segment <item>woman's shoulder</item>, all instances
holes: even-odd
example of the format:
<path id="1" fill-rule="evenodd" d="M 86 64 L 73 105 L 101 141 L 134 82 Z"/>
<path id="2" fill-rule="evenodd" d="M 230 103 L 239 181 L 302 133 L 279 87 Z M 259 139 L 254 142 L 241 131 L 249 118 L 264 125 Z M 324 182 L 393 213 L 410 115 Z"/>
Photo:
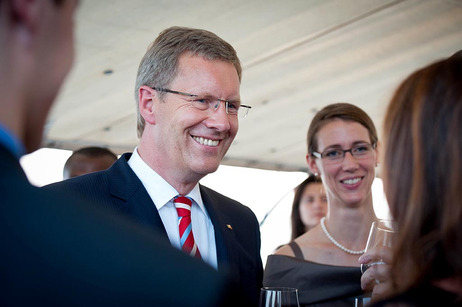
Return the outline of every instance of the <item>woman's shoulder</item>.
<path id="1" fill-rule="evenodd" d="M 290 256 L 294 256 L 293 252 L 289 245 L 287 244 L 280 246 L 274 253 L 274 255 L 281 255 Z"/>
<path id="2" fill-rule="evenodd" d="M 300 250 L 300 248 L 296 242 L 294 241 L 292 241 L 287 244 L 280 247 L 275 251 L 274 255 L 287 256 L 299 258 L 302 258 L 303 260 L 303 255 Z"/>

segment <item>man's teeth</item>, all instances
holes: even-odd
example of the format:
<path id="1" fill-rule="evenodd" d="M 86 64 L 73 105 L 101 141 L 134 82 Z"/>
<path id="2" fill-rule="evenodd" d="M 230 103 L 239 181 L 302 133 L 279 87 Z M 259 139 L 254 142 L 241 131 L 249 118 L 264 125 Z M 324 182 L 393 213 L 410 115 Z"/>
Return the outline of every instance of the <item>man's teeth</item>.
<path id="1" fill-rule="evenodd" d="M 202 145 L 211 146 L 213 147 L 218 146 L 219 142 L 220 141 L 216 140 L 205 139 L 202 137 L 193 137 L 196 141 Z"/>
<path id="2" fill-rule="evenodd" d="M 343 183 L 351 185 L 354 184 L 358 183 L 361 179 L 360 178 L 357 178 L 353 179 L 349 179 L 341 181 L 343 182 Z"/>

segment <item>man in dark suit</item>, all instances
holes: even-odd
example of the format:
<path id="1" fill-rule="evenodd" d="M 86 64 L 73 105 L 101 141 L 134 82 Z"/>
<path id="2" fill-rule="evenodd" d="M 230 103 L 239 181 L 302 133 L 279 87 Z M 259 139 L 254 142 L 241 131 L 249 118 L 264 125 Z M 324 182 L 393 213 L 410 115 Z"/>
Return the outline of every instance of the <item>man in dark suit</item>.
<path id="1" fill-rule="evenodd" d="M 225 278 L 207 265 L 188 256 L 167 244 L 153 231 L 114 214 L 96 205 L 78 201 L 77 197 L 40 189 L 30 184 L 19 163 L 19 158 L 24 154 L 36 150 L 40 143 L 45 119 L 60 87 L 71 66 L 73 55 L 73 15 L 77 0 L 1 0 L 0 5 L 0 245 L 0 306 L 24 306 L 35 305 L 58 306 L 216 306 L 224 297 Z"/>
<path id="2" fill-rule="evenodd" d="M 237 133 L 239 117 L 244 117 L 250 107 L 240 104 L 241 65 L 234 48 L 229 44 L 209 31 L 179 27 L 165 29 L 150 46 L 139 66 L 136 87 L 139 144 L 132 154 L 124 154 L 109 170 L 86 175 L 48 186 L 46 189 L 64 192 L 76 192 L 130 218 L 140 224 L 150 226 L 177 248 L 184 248 L 178 224 L 178 215 L 174 203 L 177 196 L 192 199 L 191 212 L 193 244 L 189 253 L 198 257 L 219 271 L 227 273 L 251 301 L 256 304 L 261 286 L 263 271 L 260 253 L 260 233 L 257 219 L 250 209 L 235 201 L 199 184 L 199 180 L 217 169 Z"/>

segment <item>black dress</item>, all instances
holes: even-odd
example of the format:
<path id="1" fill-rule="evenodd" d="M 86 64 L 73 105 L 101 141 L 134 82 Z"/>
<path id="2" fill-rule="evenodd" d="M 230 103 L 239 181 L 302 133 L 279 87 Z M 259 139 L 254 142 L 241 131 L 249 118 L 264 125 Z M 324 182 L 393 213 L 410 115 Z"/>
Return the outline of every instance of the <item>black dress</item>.
<path id="1" fill-rule="evenodd" d="M 294 252 L 295 257 L 279 255 L 272 255 L 268 256 L 263 283 L 264 287 L 289 287 L 298 288 L 299 294 L 300 306 L 354 306 L 356 297 L 361 297 L 364 293 L 361 288 L 360 284 L 361 274 L 359 267 L 347 267 L 321 264 L 304 260 L 303 255 L 299 247 L 294 241 L 288 244 Z"/>

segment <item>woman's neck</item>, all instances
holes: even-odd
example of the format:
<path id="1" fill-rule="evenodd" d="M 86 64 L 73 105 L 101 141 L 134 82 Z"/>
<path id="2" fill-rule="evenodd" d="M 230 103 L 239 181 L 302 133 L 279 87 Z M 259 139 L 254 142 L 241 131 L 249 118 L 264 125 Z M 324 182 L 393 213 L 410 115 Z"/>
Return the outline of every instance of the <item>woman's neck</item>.
<path id="1" fill-rule="evenodd" d="M 357 248 L 361 249 L 364 248 L 370 229 L 372 223 L 376 218 L 372 205 L 372 203 L 352 208 L 340 207 L 336 207 L 332 211 L 330 207 L 326 217 L 325 225 L 330 233 L 337 241 L 346 243 L 349 242 L 352 249 Z"/>

